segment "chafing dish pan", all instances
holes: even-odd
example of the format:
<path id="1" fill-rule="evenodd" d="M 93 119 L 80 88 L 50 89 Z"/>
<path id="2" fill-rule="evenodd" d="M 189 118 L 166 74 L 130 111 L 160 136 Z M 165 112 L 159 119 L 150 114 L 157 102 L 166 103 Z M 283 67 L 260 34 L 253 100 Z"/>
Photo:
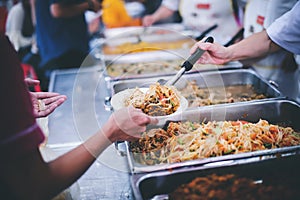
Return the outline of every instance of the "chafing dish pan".
<path id="1" fill-rule="evenodd" d="M 118 37 L 119 38 L 126 38 L 135 36 L 139 35 L 144 36 L 148 36 L 148 37 L 152 36 L 156 38 L 160 37 L 159 36 L 173 33 L 173 35 L 176 31 L 178 33 L 185 30 L 185 27 L 180 23 L 163 23 L 165 24 L 154 25 L 150 27 L 133 26 L 129 27 L 112 28 L 104 30 L 104 34 L 106 38 Z"/>
<path id="2" fill-rule="evenodd" d="M 116 58 L 112 60 L 105 60 L 105 71 L 104 71 L 107 81 L 118 80 L 123 80 L 135 78 L 143 78 L 160 76 L 171 75 L 176 74 L 180 70 L 180 66 L 189 55 L 189 50 L 180 50 L 176 51 L 160 50 L 162 51 L 150 52 L 145 52 L 141 53 L 137 56 L 133 54 L 120 55 Z M 220 70 L 237 69 L 241 69 L 243 65 L 239 62 L 235 61 L 236 62 L 231 62 L 224 65 L 199 64 L 195 64 L 193 68 L 188 72 L 209 71 Z"/>
<path id="3" fill-rule="evenodd" d="M 219 176 L 223 176 L 229 174 L 233 174 L 236 176 L 253 180 L 253 182 L 258 187 L 262 187 L 267 186 L 272 189 L 272 187 L 280 187 L 280 189 L 288 189 L 290 192 L 285 191 L 279 194 L 277 193 L 276 199 L 286 199 L 289 193 L 294 195 L 288 199 L 296 199 L 300 196 L 299 190 L 300 178 L 299 180 L 300 172 L 300 155 L 289 157 L 283 157 L 279 159 L 264 160 L 259 162 L 241 163 L 241 164 L 237 161 L 229 163 L 224 163 L 213 168 L 206 166 L 201 166 L 181 169 L 177 170 L 157 172 L 145 174 L 135 174 L 131 176 L 131 184 L 134 195 L 136 199 L 150 199 L 154 200 L 162 199 L 166 200 L 169 199 L 169 193 L 173 192 L 178 187 L 183 184 L 189 183 L 191 181 L 196 178 L 206 178 L 212 174 L 215 174 Z M 242 188 L 245 190 L 237 192 L 244 192 L 244 195 L 250 195 L 245 192 L 249 188 Z M 204 188 L 213 188 L 205 184 Z"/>
<path id="4" fill-rule="evenodd" d="M 209 71 L 205 72 L 197 73 L 199 72 L 184 74 L 181 78 L 175 85 L 179 91 L 184 89 L 187 86 L 188 82 L 195 81 L 197 86 L 204 89 L 209 90 L 205 93 L 214 93 L 213 89 L 209 89 L 216 87 L 218 88 L 219 96 L 218 98 L 227 98 L 229 94 L 225 87 L 233 86 L 242 85 L 250 85 L 255 92 L 259 94 L 263 94 L 266 98 L 270 99 L 281 98 L 283 97 L 279 91 L 272 85 L 268 82 L 261 78 L 255 71 L 248 69 L 237 69 L 235 70 Z M 121 91 L 129 88 L 142 87 L 147 87 L 151 84 L 156 83 L 159 79 L 163 79 L 168 80 L 173 76 L 169 75 L 167 76 L 154 77 L 144 78 L 136 78 L 123 80 L 119 80 L 109 81 L 108 86 L 110 90 L 112 95 Z M 246 88 L 244 93 L 250 93 L 250 88 Z M 191 97 L 187 96 L 185 97 L 188 99 Z M 219 102 L 222 103 L 222 101 Z"/>
<path id="5" fill-rule="evenodd" d="M 300 122 L 299 118 L 300 112 L 300 108 L 298 104 L 291 101 L 282 99 L 282 100 L 257 101 L 234 104 L 228 104 L 202 107 L 201 109 L 188 110 L 176 118 L 172 119 L 172 121 L 186 121 L 184 120 L 199 122 L 233 120 L 243 120 L 251 122 L 257 122 L 261 119 L 266 119 L 269 123 L 278 125 L 291 127 L 296 131 L 300 131 Z M 262 160 L 282 155 L 292 155 L 300 151 L 300 145 L 296 146 L 287 147 L 263 150 L 251 152 L 227 155 L 207 158 L 174 163 L 150 165 L 142 164 L 135 159 L 128 142 L 125 142 L 129 165 L 132 173 L 138 173 L 155 171 L 200 165 L 222 161 L 251 158 L 255 160 Z M 160 126 L 156 127 L 149 127 L 149 129 L 154 128 L 164 128 L 164 126 Z"/>
<path id="6" fill-rule="evenodd" d="M 131 36 L 125 37 L 118 35 L 107 38 L 104 42 L 102 46 L 102 51 L 105 60 L 112 60 L 119 59 L 120 56 L 134 55 L 135 56 L 146 56 L 152 52 L 159 52 L 160 55 L 162 51 L 169 51 L 174 53 L 174 54 L 178 53 L 179 55 L 183 54 L 188 54 L 191 47 L 196 41 L 190 37 L 180 33 L 180 32 L 160 27 L 149 27 L 145 28 L 141 27 L 129 31 L 125 31 L 121 34 L 127 34 Z M 149 32 L 153 32 L 155 34 L 146 34 Z"/>

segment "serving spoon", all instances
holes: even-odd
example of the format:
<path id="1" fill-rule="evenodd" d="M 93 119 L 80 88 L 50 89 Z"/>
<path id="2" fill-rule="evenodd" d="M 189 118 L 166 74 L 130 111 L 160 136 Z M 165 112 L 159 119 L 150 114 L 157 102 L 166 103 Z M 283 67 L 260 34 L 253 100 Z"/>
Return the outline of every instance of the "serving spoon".
<path id="1" fill-rule="evenodd" d="M 167 81 L 163 79 L 159 79 L 158 82 L 159 83 L 162 85 L 174 85 L 180 78 L 185 72 L 191 70 L 193 66 L 197 61 L 203 54 L 206 51 L 199 48 L 197 48 L 195 52 L 189 57 L 187 59 L 181 66 L 181 68 L 177 73 L 177 74 Z M 213 43 L 214 41 L 213 37 L 209 37 L 203 42 L 208 42 Z"/>

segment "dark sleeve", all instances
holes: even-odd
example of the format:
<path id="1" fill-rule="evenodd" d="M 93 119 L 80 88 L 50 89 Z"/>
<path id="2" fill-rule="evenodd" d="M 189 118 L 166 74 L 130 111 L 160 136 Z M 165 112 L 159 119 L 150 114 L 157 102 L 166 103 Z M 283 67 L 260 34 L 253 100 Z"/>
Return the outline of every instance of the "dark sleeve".
<path id="1" fill-rule="evenodd" d="M 27 87 L 24 81 L 24 76 L 17 54 L 6 36 L 0 33 L 0 61 L 1 65 L 0 70 L 0 86 L 1 96 L 0 109 L 1 113 L 0 134 L 0 154 L 2 158 L 7 156 L 10 157 L 21 156 L 37 148 L 44 139 L 44 135 L 38 126 L 34 117 L 32 104 Z"/>

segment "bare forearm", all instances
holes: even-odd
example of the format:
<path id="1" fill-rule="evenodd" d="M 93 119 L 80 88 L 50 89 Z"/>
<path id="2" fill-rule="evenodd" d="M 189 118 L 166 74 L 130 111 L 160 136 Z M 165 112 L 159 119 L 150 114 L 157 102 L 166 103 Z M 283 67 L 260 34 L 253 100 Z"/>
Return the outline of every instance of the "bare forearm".
<path id="1" fill-rule="evenodd" d="M 175 12 L 171 10 L 164 6 L 161 6 L 154 14 L 153 12 L 153 16 L 155 20 L 156 21 L 160 21 L 158 20 L 164 19 L 170 16 Z"/>
<path id="2" fill-rule="evenodd" d="M 263 32 L 256 33 L 249 37 L 229 47 L 228 48 L 228 49 L 230 53 L 231 51 L 229 60 L 243 60 L 257 58 L 263 57 L 270 53 L 274 52 L 280 49 L 280 47 L 271 41 L 266 32 L 262 31 Z"/>
<path id="3" fill-rule="evenodd" d="M 48 163 L 44 162 L 38 150 L 25 157 L 7 162 L 7 169 L 5 165 L 0 169 L 5 172 L 0 178 L 4 180 L 8 186 L 13 191 L 17 198 L 24 199 L 50 199 L 74 183 L 88 169 L 98 156 L 111 142 L 100 132 L 98 132 L 84 143 L 58 158 Z"/>
<path id="4" fill-rule="evenodd" d="M 51 181 L 56 188 L 52 188 L 56 191 L 60 191 L 68 187 L 73 183 L 81 176 L 85 173 L 85 172 L 92 164 L 96 159 L 111 143 L 103 134 L 102 132 L 99 132 L 93 136 L 84 143 L 79 146 L 71 151 L 62 156 L 55 160 L 49 163 L 49 167 L 53 175 Z"/>
<path id="5" fill-rule="evenodd" d="M 141 111 L 130 106 L 130 107 L 119 110 L 112 114 L 105 125 L 103 125 L 101 129 L 90 138 L 82 144 L 65 154 L 47 163 L 43 160 L 38 148 L 34 151 L 18 157 L 18 159 L 14 158 L 6 161 L 4 164 L 0 165 L 0 170 L 5 173 L 0 174 L 0 178 L 8 187 L 12 192 L 11 194 L 23 199 L 49 199 L 61 191 L 68 187 L 80 177 L 91 165 L 95 160 L 109 145 L 118 140 L 125 141 L 135 140 L 135 139 L 140 137 L 140 134 L 146 130 L 146 125 L 150 123 L 154 124 L 157 123 L 157 119 L 152 119 Z"/>
<path id="6" fill-rule="evenodd" d="M 36 25 L 36 21 L 35 8 L 35 0 L 30 0 L 31 12 L 32 21 L 34 26 Z"/>
<path id="7" fill-rule="evenodd" d="M 71 5 L 67 5 L 61 4 L 56 3 L 51 5 L 50 8 L 52 16 L 57 18 L 60 17 L 66 18 L 75 16 L 83 13 L 90 8 L 87 2 L 85 2 L 83 3 Z"/>

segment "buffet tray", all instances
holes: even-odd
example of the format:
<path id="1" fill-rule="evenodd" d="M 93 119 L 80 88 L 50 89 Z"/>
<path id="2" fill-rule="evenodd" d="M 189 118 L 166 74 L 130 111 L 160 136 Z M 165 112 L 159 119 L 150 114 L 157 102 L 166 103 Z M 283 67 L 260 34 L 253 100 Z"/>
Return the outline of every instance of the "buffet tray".
<path id="1" fill-rule="evenodd" d="M 178 187 L 183 184 L 185 184 L 197 177 L 207 177 L 212 174 L 216 174 L 220 176 L 228 174 L 233 174 L 239 177 L 247 178 L 255 180 L 256 184 L 267 185 L 269 186 L 278 185 L 288 188 L 299 194 L 299 191 L 297 187 L 300 183 L 300 179 L 298 178 L 300 175 L 300 158 L 299 154 L 294 156 L 284 157 L 277 159 L 272 159 L 260 161 L 250 161 L 241 163 L 237 160 L 228 163 L 223 162 L 213 167 L 204 165 L 200 166 L 174 170 L 140 174 L 135 174 L 131 175 L 131 185 L 135 199 L 146 200 L 146 199 L 159 200 L 168 200 L 169 196 L 168 194 L 174 191 Z M 285 196 L 286 192 L 281 195 Z"/>
<path id="2" fill-rule="evenodd" d="M 111 35 L 106 37 L 102 45 L 102 51 L 105 61 L 109 60 L 110 61 L 114 60 L 119 59 L 120 56 L 126 56 L 130 55 L 141 56 L 150 52 L 155 52 L 170 51 L 180 55 L 181 53 L 188 54 L 191 47 L 196 41 L 192 38 L 176 30 L 169 27 L 155 26 L 149 27 L 135 27 L 121 28 L 113 30 L 109 30 L 110 34 L 106 33 L 106 35 Z M 118 34 L 119 31 L 123 34 Z"/>
<path id="3" fill-rule="evenodd" d="M 259 101 L 236 103 L 219 105 L 209 106 L 204 106 L 198 109 L 188 110 L 182 113 L 182 115 L 178 116 L 170 121 L 186 121 L 184 120 L 199 122 L 218 121 L 222 121 L 226 120 L 230 121 L 241 120 L 252 122 L 257 122 L 261 119 L 267 120 L 271 124 L 276 124 L 285 127 L 290 126 L 296 131 L 300 131 L 300 121 L 298 116 L 300 115 L 300 106 L 296 103 L 292 101 L 283 99 L 276 99 L 278 100 Z M 292 155 L 300 152 L 300 145 L 296 146 L 286 147 L 264 150 L 228 155 L 213 157 L 202 159 L 192 160 L 176 163 L 149 165 L 139 163 L 135 160 L 130 148 L 129 142 L 125 142 L 127 156 L 130 169 L 132 173 L 140 173 L 179 168 L 190 166 L 194 166 L 223 161 L 242 159 L 251 158 L 258 161 L 266 159 L 275 158 L 273 157 Z M 160 126 L 155 126 L 149 127 L 149 129 L 156 128 L 164 128 L 164 125 Z"/>
<path id="4" fill-rule="evenodd" d="M 256 92 L 264 94 L 268 99 L 272 99 L 283 98 L 282 94 L 270 83 L 265 80 L 258 75 L 254 70 L 248 69 L 227 69 L 229 70 L 212 71 L 188 73 L 183 75 L 175 85 L 175 86 L 179 91 L 187 86 L 187 82 L 196 80 L 198 87 L 205 88 L 221 87 L 240 85 L 251 85 Z M 148 87 L 156 82 L 160 79 L 168 80 L 174 75 L 167 75 L 165 76 L 157 76 L 145 78 L 134 78 L 122 80 L 110 80 L 107 85 L 112 96 L 113 95 L 121 91 L 129 88 L 144 87 Z"/>
<path id="5" fill-rule="evenodd" d="M 163 24 L 153 25 L 150 27 L 135 26 L 127 27 L 123 27 L 106 29 L 104 32 L 105 38 L 126 38 L 138 35 L 147 36 L 152 36 L 154 35 L 156 39 L 158 37 L 157 36 L 169 34 L 176 32 L 181 32 L 185 30 L 185 26 L 181 23 L 165 23 Z"/>
<path id="6" fill-rule="evenodd" d="M 144 52 L 138 53 L 140 55 L 131 54 L 127 54 L 121 55 L 116 58 L 112 60 L 105 60 L 105 71 L 104 71 L 107 81 L 122 80 L 137 78 L 146 78 L 150 77 L 161 76 L 174 75 L 180 70 L 181 66 L 185 59 L 189 57 L 189 50 L 185 49 L 179 49 L 177 50 L 164 50 L 148 52 Z M 203 64 L 195 64 L 194 66 L 188 73 L 207 71 L 223 70 L 234 69 L 240 69 L 244 66 L 240 62 L 236 61 L 232 61 L 223 65 Z"/>

